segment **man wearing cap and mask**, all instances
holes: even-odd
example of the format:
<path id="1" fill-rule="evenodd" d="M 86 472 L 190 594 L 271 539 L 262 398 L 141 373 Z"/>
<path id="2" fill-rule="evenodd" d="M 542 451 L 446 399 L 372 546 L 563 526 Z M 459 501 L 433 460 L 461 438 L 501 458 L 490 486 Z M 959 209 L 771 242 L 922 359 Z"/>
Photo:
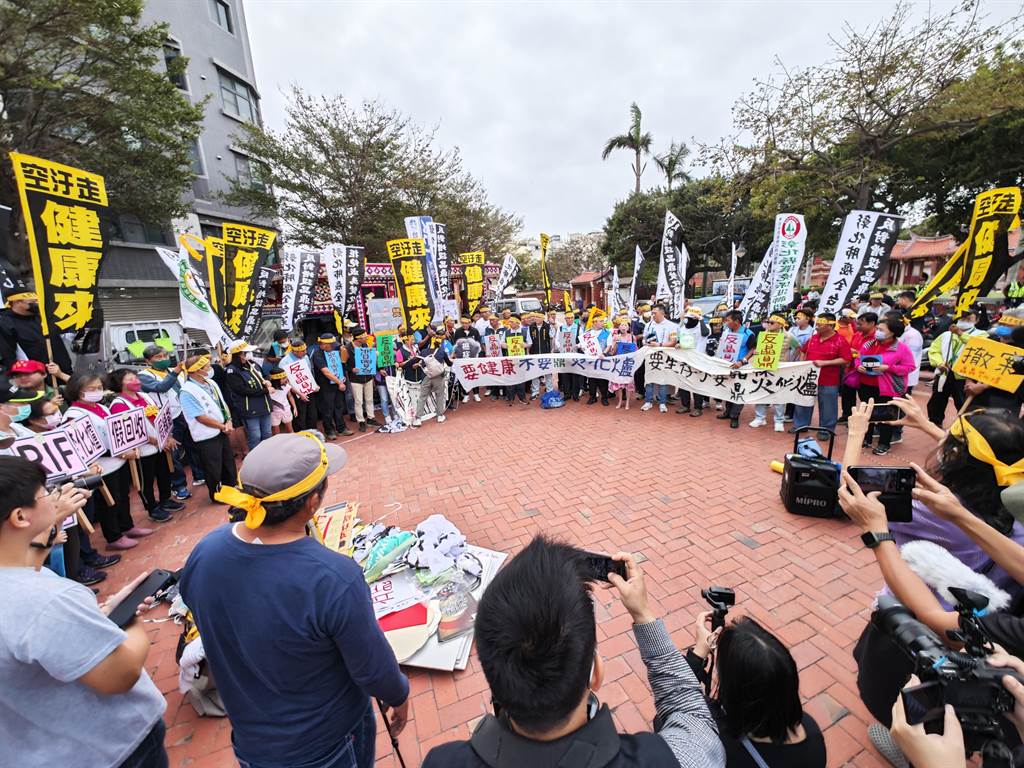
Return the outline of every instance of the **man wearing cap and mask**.
<path id="1" fill-rule="evenodd" d="M 255 348 L 241 340 L 231 344 L 228 351 L 231 356 L 229 364 L 225 367 L 225 380 L 227 388 L 245 428 L 247 443 L 250 451 L 262 441 L 268 439 L 272 433 L 270 412 L 271 402 L 269 397 L 270 385 L 250 357 Z"/>
<path id="2" fill-rule="evenodd" d="M 25 358 L 46 364 L 52 360 L 64 374 L 72 374 L 71 359 L 63 340 L 58 332 L 52 326 L 49 335 L 50 351 L 47 350 L 47 339 L 43 336 L 41 323 L 39 317 L 39 304 L 35 292 L 21 291 L 7 295 L 5 308 L 0 311 L 0 369 L 7 371 L 19 358 Z"/>
<path id="3" fill-rule="evenodd" d="M 318 411 L 323 424 L 325 436 L 328 440 L 336 439 L 339 434 L 346 436 L 354 434 L 345 424 L 344 417 L 345 403 L 343 394 L 346 389 L 344 367 L 340 352 L 335 349 L 337 340 L 333 333 L 323 333 L 317 338 L 318 348 L 313 354 L 311 360 L 316 380 L 320 388 L 317 394 Z"/>
<path id="4" fill-rule="evenodd" d="M 238 487 L 224 487 L 216 498 L 232 506 L 233 516 L 244 516 L 244 521 L 223 525 L 203 537 L 189 557 L 180 580 L 180 593 L 194 616 L 210 668 L 232 727 L 232 746 L 240 763 L 253 766 L 373 767 L 376 728 L 370 699 L 377 698 L 391 709 L 392 730 L 400 733 L 408 717 L 409 684 L 375 618 L 369 590 L 360 567 L 350 558 L 332 551 L 305 533 L 327 493 L 331 475 L 343 468 L 347 457 L 342 448 L 322 442 L 314 433 L 275 435 L 248 454 L 240 467 Z"/>
<path id="5" fill-rule="evenodd" d="M 927 404 L 927 412 L 929 420 L 938 426 L 942 427 L 949 400 L 953 399 L 955 408 L 959 410 L 964 404 L 966 397 L 963 377 L 953 372 L 953 367 L 971 337 L 975 336 L 986 337 L 985 332 L 976 329 L 977 314 L 972 310 L 968 310 L 946 331 L 937 336 L 932 342 L 928 351 L 928 359 L 935 371 L 933 382 L 933 392 Z"/>
<path id="6" fill-rule="evenodd" d="M 707 340 L 710 335 L 710 331 L 707 325 L 703 322 L 701 309 L 697 305 L 692 305 L 685 310 L 683 318 L 678 328 L 678 344 L 681 349 L 688 350 L 694 350 L 702 354 L 706 352 Z M 693 409 L 691 412 L 691 393 L 687 390 L 680 388 L 678 392 L 681 406 L 675 412 L 681 414 L 690 413 L 693 418 L 701 416 L 707 400 L 705 396 L 693 393 L 692 398 Z"/>
<path id="7" fill-rule="evenodd" d="M 228 405 L 219 387 L 213 379 L 211 356 L 207 353 L 190 357 L 184 363 L 188 379 L 180 386 L 179 399 L 196 451 L 202 463 L 211 503 L 215 503 L 214 495 L 221 484 L 234 486 L 237 476 L 229 435 L 233 428 Z"/>

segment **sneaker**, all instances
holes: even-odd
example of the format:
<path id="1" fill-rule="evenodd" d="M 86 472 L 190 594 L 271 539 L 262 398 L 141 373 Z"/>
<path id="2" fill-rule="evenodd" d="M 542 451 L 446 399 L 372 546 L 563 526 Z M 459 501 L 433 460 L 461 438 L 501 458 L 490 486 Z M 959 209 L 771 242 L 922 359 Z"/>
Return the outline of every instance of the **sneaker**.
<path id="1" fill-rule="evenodd" d="M 172 513 L 180 511 L 185 508 L 185 504 L 173 499 L 169 499 L 161 504 L 162 508 Z"/>
<path id="2" fill-rule="evenodd" d="M 468 403 L 470 399 L 470 397 L 468 394 L 464 396 L 461 401 L 463 403 Z"/>
<path id="3" fill-rule="evenodd" d="M 193 487 L 196 487 L 205 485 L 205 478 L 203 479 L 197 479 L 193 477 L 193 479 L 192 483 Z"/>
<path id="4" fill-rule="evenodd" d="M 418 419 L 415 419 L 411 425 L 412 428 L 419 428 L 421 425 L 421 420 L 417 418 Z"/>
<path id="5" fill-rule="evenodd" d="M 480 398 L 479 394 L 474 393 L 473 396 L 474 401 L 477 402 L 481 402 L 481 398 Z"/>
<path id="6" fill-rule="evenodd" d="M 716 403 L 715 410 L 720 411 L 724 409 L 723 403 L 719 402 L 720 403 Z"/>
<path id="7" fill-rule="evenodd" d="M 899 747 L 894 741 L 889 730 L 879 723 L 874 723 L 868 727 L 868 737 L 881 756 L 896 768 L 910 768 L 910 764 L 905 757 Z"/>
<path id="8" fill-rule="evenodd" d="M 650 402 L 645 402 L 643 406 L 641 407 L 641 411 L 648 411 L 652 409 L 654 405 Z"/>
<path id="9" fill-rule="evenodd" d="M 765 426 L 767 423 L 766 419 L 757 417 L 750 422 L 748 426 L 751 428 L 759 428 Z"/>
<path id="10" fill-rule="evenodd" d="M 878 446 L 874 448 L 873 453 L 875 455 L 884 455 L 889 453 L 891 448 L 890 445 L 879 444 Z"/>
<path id="11" fill-rule="evenodd" d="M 121 555 L 112 555 L 106 556 L 97 554 L 97 556 L 89 560 L 83 562 L 92 569 L 103 569 L 114 565 L 121 561 Z"/>
<path id="12" fill-rule="evenodd" d="M 659 412 L 662 413 L 666 413 L 668 409 L 666 404 L 659 404 Z"/>
<path id="13" fill-rule="evenodd" d="M 904 442 L 903 441 L 903 437 L 902 433 L 894 433 L 891 438 L 890 445 Z"/>
<path id="14" fill-rule="evenodd" d="M 124 535 L 117 540 L 107 544 L 107 549 L 114 550 L 128 550 L 138 545 L 137 541 Z"/>
<path id="15" fill-rule="evenodd" d="M 181 501 L 188 499 L 192 497 L 192 493 L 186 487 L 174 491 L 174 499 Z"/>
<path id="16" fill-rule="evenodd" d="M 694 418 L 702 416 L 703 412 L 703 408 L 698 408 L 690 412 L 690 418 Z"/>
<path id="17" fill-rule="evenodd" d="M 793 418 L 792 416 L 784 416 L 783 422 L 787 423 L 792 423 L 794 419 Z"/>
<path id="18" fill-rule="evenodd" d="M 689 412 L 690 408 L 686 406 L 682 406 L 679 408 L 677 408 L 675 412 L 678 414 L 684 414 Z"/>
<path id="19" fill-rule="evenodd" d="M 780 422 L 776 421 L 774 424 L 774 432 L 779 433 L 784 433 L 786 430 L 784 422 Z"/>
<path id="20" fill-rule="evenodd" d="M 866 449 L 871 448 L 873 443 L 873 437 L 865 437 L 862 443 L 862 447 Z"/>
<path id="21" fill-rule="evenodd" d="M 361 432 L 365 432 L 366 430 L 366 422 L 362 421 L 358 422 L 358 431 Z"/>
<path id="22" fill-rule="evenodd" d="M 124 532 L 123 535 L 134 539 L 143 538 L 151 535 L 154 531 L 153 529 L 136 526 L 133 526 L 132 528 Z"/>
<path id="23" fill-rule="evenodd" d="M 440 416 L 437 416 L 437 423 L 444 423 L 446 420 L 446 416 L 442 415 L 438 415 Z"/>
<path id="24" fill-rule="evenodd" d="M 734 417 L 730 419 L 730 428 L 734 429 L 738 429 L 739 427 L 739 419 Z"/>
<path id="25" fill-rule="evenodd" d="M 340 434 L 340 436 L 350 436 L 354 434 L 354 432 L 346 427 L 343 430 Z"/>
<path id="26" fill-rule="evenodd" d="M 831 439 L 832 435 L 828 432 L 820 430 L 816 434 L 817 439 L 820 441 L 827 441 Z"/>
<path id="27" fill-rule="evenodd" d="M 106 579 L 108 574 L 106 572 L 95 570 L 86 564 L 82 564 L 79 569 L 79 573 L 75 580 L 79 583 L 88 586 L 99 583 Z"/>
<path id="28" fill-rule="evenodd" d="M 366 424 L 377 427 L 381 426 L 380 422 L 378 422 L 375 418 L 371 417 L 366 419 Z"/>
<path id="29" fill-rule="evenodd" d="M 333 431 L 328 433 L 324 436 L 325 440 L 330 441 L 337 439 L 338 435 L 334 432 Z"/>

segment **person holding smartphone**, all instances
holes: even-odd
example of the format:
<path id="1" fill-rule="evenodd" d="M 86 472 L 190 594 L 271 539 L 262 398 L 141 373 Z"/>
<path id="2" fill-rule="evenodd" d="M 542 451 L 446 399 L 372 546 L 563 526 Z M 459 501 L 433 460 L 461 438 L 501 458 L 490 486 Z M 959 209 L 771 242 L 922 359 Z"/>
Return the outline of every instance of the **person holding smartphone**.
<path id="1" fill-rule="evenodd" d="M 38 764 L 41 758 L 55 765 L 84 765 L 100 767 L 165 768 L 168 764 L 163 744 L 165 699 L 143 668 L 151 644 L 142 624 L 136 620 L 123 631 L 106 617 L 145 577 L 144 573 L 100 607 L 89 588 L 37 566 L 56 539 L 60 522 L 83 507 L 89 494 L 69 486 L 50 492 L 45 487 L 46 474 L 40 465 L 19 457 L 0 456 L 0 553 L 0 671 L 0 736 L 5 764 L 22 766 Z"/>

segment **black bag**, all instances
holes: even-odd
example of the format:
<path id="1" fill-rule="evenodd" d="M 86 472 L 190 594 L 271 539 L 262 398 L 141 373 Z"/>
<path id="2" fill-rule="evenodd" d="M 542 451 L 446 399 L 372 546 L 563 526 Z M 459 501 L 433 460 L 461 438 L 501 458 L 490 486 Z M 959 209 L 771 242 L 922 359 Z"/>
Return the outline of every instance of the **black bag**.
<path id="1" fill-rule="evenodd" d="M 840 479 L 840 466 L 832 461 L 835 433 L 830 430 L 818 429 L 830 435 L 827 458 L 809 458 L 796 453 L 801 433 L 815 429 L 808 426 L 798 429 L 795 434 L 794 453 L 786 454 L 780 493 L 785 509 L 792 514 L 821 518 L 840 517 L 842 513 L 838 503 L 838 490 Z"/>

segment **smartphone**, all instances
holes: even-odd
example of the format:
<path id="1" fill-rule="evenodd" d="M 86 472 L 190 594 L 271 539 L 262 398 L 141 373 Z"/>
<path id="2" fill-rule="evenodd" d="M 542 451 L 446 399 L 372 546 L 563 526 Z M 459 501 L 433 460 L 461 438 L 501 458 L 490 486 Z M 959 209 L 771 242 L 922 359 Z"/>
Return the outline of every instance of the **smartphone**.
<path id="1" fill-rule="evenodd" d="M 611 557 L 587 552 L 580 552 L 580 576 L 585 581 L 595 581 L 608 582 L 608 573 L 615 573 L 624 579 L 627 579 L 625 562 L 613 560 Z"/>
<path id="2" fill-rule="evenodd" d="M 910 522 L 912 518 L 912 498 L 911 493 L 916 484 L 916 472 L 910 467 L 851 466 L 848 471 L 864 493 L 880 492 L 879 499 L 885 507 L 888 521 L 893 522 Z"/>
<path id="3" fill-rule="evenodd" d="M 136 609 L 146 598 L 155 596 L 175 583 L 176 579 L 175 575 L 165 570 L 157 569 L 152 572 L 112 611 L 108 618 L 123 629 L 134 619 Z"/>
<path id="4" fill-rule="evenodd" d="M 870 422 L 883 422 L 900 420 L 903 416 L 903 412 L 895 405 L 885 403 L 883 404 L 874 404 L 870 417 Z"/>

